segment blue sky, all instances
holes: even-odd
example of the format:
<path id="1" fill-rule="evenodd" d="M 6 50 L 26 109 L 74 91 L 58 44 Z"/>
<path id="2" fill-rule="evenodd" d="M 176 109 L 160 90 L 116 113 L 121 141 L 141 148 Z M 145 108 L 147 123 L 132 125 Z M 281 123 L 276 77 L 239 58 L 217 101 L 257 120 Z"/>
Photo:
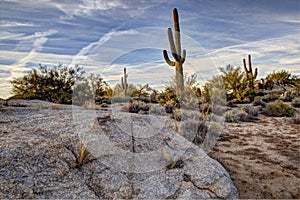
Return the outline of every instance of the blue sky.
<path id="1" fill-rule="evenodd" d="M 12 78 L 21 76 L 31 68 L 39 64 L 56 65 L 60 63 L 68 65 L 78 64 L 84 67 L 85 71 L 100 74 L 112 85 L 119 81 L 122 74 L 122 68 L 126 66 L 129 76 L 129 82 L 142 84 L 147 83 L 156 88 L 162 88 L 172 77 L 175 71 L 163 61 L 162 49 L 169 49 L 167 38 L 167 28 L 173 26 L 172 11 L 174 7 L 178 8 L 182 38 L 182 48 L 187 49 L 187 58 L 183 69 L 188 74 L 197 73 L 200 83 L 219 73 L 217 68 L 226 66 L 227 64 L 242 65 L 242 59 L 251 53 L 254 67 L 258 67 L 259 77 L 263 77 L 274 70 L 286 69 L 295 74 L 300 75 L 300 0 L 217 0 L 173 1 L 155 0 L 139 1 L 101 0 L 97 1 L 85 0 L 1 0 L 0 8 L 0 97 L 9 97 L 11 87 L 9 83 Z"/>

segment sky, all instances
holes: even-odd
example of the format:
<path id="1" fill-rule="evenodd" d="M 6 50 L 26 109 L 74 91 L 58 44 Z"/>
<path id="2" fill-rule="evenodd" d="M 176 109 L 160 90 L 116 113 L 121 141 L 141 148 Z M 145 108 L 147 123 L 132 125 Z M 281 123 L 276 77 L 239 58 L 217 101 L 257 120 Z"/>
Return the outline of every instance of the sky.
<path id="1" fill-rule="evenodd" d="M 92 73 L 100 74 L 111 85 L 119 83 L 125 66 L 127 70 L 129 83 L 140 84 L 149 83 L 151 87 L 161 89 L 171 80 L 175 73 L 174 68 L 166 64 L 162 55 L 162 50 L 169 50 L 167 31 L 168 26 L 173 29 L 172 9 L 177 7 L 179 14 L 182 48 L 187 50 L 187 57 L 184 66 L 184 73 L 197 75 L 200 85 L 219 73 L 218 68 L 230 64 L 234 66 L 242 66 L 242 59 L 251 54 L 253 67 L 258 67 L 258 79 L 263 77 L 275 70 L 285 69 L 296 75 L 300 75 L 300 0 L 189 0 L 135 0 L 129 1 L 119 0 L 0 0 L 0 98 L 6 98 L 10 96 L 11 86 L 10 81 L 27 73 L 33 68 L 40 64 L 50 66 L 61 64 L 72 66 L 77 64 L 83 67 L 87 74 Z"/>

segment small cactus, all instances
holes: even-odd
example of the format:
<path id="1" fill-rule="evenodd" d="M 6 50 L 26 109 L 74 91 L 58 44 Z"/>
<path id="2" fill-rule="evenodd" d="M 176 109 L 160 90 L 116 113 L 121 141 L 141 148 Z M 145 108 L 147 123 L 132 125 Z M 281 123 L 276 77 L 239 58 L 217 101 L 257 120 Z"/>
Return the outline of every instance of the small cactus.
<path id="1" fill-rule="evenodd" d="M 185 63 L 186 54 L 186 50 L 181 51 L 180 31 L 179 24 L 179 18 L 178 13 L 176 8 L 174 8 L 173 11 L 174 29 L 175 33 L 174 31 L 175 42 L 174 42 L 172 30 L 171 28 L 168 28 L 168 37 L 171 53 L 175 61 L 171 61 L 168 56 L 167 50 L 163 50 L 163 55 L 166 62 L 169 66 L 175 66 L 176 72 L 175 81 L 176 79 L 176 86 L 178 91 L 183 91 L 184 87 L 183 65 L 184 61 Z"/>
<path id="2" fill-rule="evenodd" d="M 249 84 L 247 85 L 249 85 L 250 93 L 250 100 L 253 101 L 254 99 L 254 88 L 255 88 L 254 84 L 254 80 L 256 79 L 258 72 L 257 68 L 256 67 L 254 72 L 253 74 L 251 60 L 251 56 L 249 53 L 248 58 L 248 63 L 249 69 L 247 69 L 246 62 L 245 58 L 244 60 L 243 58 L 244 70 L 245 70 L 247 79 Z"/>
<path id="3" fill-rule="evenodd" d="M 124 92 L 124 96 L 126 97 L 127 89 L 128 89 L 128 85 L 127 80 L 128 74 L 126 74 L 126 68 L 124 68 L 124 74 L 122 78 L 121 76 L 121 85 Z"/>

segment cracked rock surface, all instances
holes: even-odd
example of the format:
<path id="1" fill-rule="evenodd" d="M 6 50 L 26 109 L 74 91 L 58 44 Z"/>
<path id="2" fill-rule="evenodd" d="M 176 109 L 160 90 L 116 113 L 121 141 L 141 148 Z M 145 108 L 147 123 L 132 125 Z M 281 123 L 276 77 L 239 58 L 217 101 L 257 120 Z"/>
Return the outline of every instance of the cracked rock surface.
<path id="1" fill-rule="evenodd" d="M 0 198 L 50 198 L 69 199 L 74 198 L 89 199 L 177 199 L 238 198 L 238 193 L 225 169 L 216 161 L 211 158 L 201 149 L 182 137 L 170 128 L 159 125 L 164 120 L 153 116 L 113 112 L 109 109 L 90 112 L 80 110 L 81 115 L 76 116 L 76 112 L 69 107 L 57 109 L 29 107 L 2 107 L 0 113 Z M 76 156 L 78 155 L 81 141 L 85 144 L 89 152 L 88 156 L 81 167 L 76 166 Z M 79 122 L 76 117 L 83 117 Z M 88 124 L 88 128 L 84 127 L 83 124 Z"/>

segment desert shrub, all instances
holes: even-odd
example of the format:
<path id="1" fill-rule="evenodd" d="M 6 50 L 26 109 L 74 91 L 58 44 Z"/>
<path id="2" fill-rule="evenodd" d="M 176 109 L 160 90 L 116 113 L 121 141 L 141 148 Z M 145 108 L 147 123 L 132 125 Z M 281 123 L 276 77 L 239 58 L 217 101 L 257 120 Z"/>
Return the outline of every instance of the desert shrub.
<path id="1" fill-rule="evenodd" d="M 212 112 L 215 114 L 219 116 L 221 116 L 227 111 L 231 109 L 225 106 L 217 105 L 216 105 L 212 107 Z"/>
<path id="2" fill-rule="evenodd" d="M 276 102 L 268 104 L 266 108 L 265 114 L 271 116 L 280 117 L 284 117 L 284 116 L 288 117 L 292 117 L 295 113 L 295 110 L 287 104 L 279 100 L 276 101 Z"/>
<path id="3" fill-rule="evenodd" d="M 172 113 L 171 118 L 176 120 L 177 121 L 184 121 L 184 120 L 188 119 L 188 115 L 187 112 L 186 112 L 182 109 L 174 109 Z"/>
<path id="4" fill-rule="evenodd" d="M 298 98 L 294 98 L 291 104 L 293 106 L 296 108 L 300 108 L 300 97 L 296 97 Z"/>
<path id="5" fill-rule="evenodd" d="M 123 97 L 119 96 L 115 96 L 111 98 L 112 103 L 123 103 L 128 102 L 132 99 L 129 97 Z"/>
<path id="6" fill-rule="evenodd" d="M 247 122 L 249 122 L 253 121 L 253 116 L 252 116 L 244 110 L 241 110 L 236 113 L 236 114 L 238 118 L 238 121 Z"/>
<path id="7" fill-rule="evenodd" d="M 138 101 L 134 101 L 130 103 L 128 107 L 128 111 L 131 113 L 134 113 L 147 114 L 150 109 L 150 107 L 144 102 Z"/>
<path id="8" fill-rule="evenodd" d="M 228 100 L 235 99 L 238 101 L 243 101 L 244 98 L 248 95 L 249 95 L 249 91 L 248 82 L 244 72 L 241 69 L 241 67 L 234 67 L 230 65 L 227 65 L 226 68 L 219 68 L 219 70 L 223 73 L 222 78 L 227 95 Z"/>
<path id="9" fill-rule="evenodd" d="M 300 77 L 296 75 L 292 75 L 291 72 L 290 72 L 286 70 L 283 70 L 279 71 L 274 71 L 266 76 L 266 80 L 271 81 L 275 83 L 278 83 L 284 85 L 289 84 L 293 85 L 298 86 L 300 85 Z"/>
<path id="10" fill-rule="evenodd" d="M 50 67 L 39 65 L 39 68 L 35 69 L 32 69 L 32 71 L 25 75 L 21 77 L 13 79 L 11 83 L 13 86 L 12 93 L 16 96 L 27 99 L 37 99 L 44 100 L 56 103 L 68 104 L 72 103 L 72 97 L 73 87 L 76 81 L 82 79 L 84 71 L 78 66 L 73 67 L 69 67 L 61 65 Z"/>
<path id="11" fill-rule="evenodd" d="M 291 123 L 296 124 L 300 124 L 300 114 L 297 114 L 289 120 Z"/>
<path id="12" fill-rule="evenodd" d="M 273 90 L 271 91 L 266 95 L 263 96 L 262 99 L 264 102 L 269 102 L 274 101 L 278 99 L 279 99 L 279 98 L 282 93 L 282 91 L 280 90 Z"/>
<path id="13" fill-rule="evenodd" d="M 201 90 L 198 86 L 196 79 L 197 78 L 196 74 L 192 74 L 191 76 L 184 75 L 184 86 L 185 84 L 184 90 L 180 91 L 176 90 L 175 80 L 173 80 L 169 86 L 162 92 L 157 96 L 158 100 L 161 105 L 168 106 L 168 108 L 166 108 L 167 112 L 173 109 L 177 108 L 181 108 L 198 110 L 199 108 L 199 104 L 201 100 Z"/>
<path id="14" fill-rule="evenodd" d="M 202 95 L 205 101 L 204 102 L 204 103 L 208 103 L 212 105 L 220 105 L 224 106 L 227 104 L 226 101 L 226 90 L 221 76 L 216 76 L 204 84 L 203 89 Z"/>
<path id="15" fill-rule="evenodd" d="M 266 107 L 267 103 L 264 101 L 263 101 L 262 97 L 255 97 L 253 102 L 253 106 L 260 106 L 264 108 Z"/>
<path id="16" fill-rule="evenodd" d="M 255 107 L 251 106 L 246 106 L 244 109 L 246 113 L 248 113 L 250 115 L 255 117 L 258 116 L 258 111 Z"/>
<path id="17" fill-rule="evenodd" d="M 181 123 L 180 126 L 179 131 L 182 136 L 196 144 L 198 144 L 202 143 L 206 135 L 208 128 L 204 121 L 193 120 L 189 119 Z"/>
<path id="18" fill-rule="evenodd" d="M 238 123 L 239 119 L 239 118 L 240 117 L 231 110 L 230 110 L 226 112 L 225 115 L 225 122 L 232 123 Z"/>
<path id="19" fill-rule="evenodd" d="M 149 112 L 150 114 L 159 115 L 164 115 L 166 114 L 165 109 L 165 108 L 160 105 L 151 105 Z"/>

